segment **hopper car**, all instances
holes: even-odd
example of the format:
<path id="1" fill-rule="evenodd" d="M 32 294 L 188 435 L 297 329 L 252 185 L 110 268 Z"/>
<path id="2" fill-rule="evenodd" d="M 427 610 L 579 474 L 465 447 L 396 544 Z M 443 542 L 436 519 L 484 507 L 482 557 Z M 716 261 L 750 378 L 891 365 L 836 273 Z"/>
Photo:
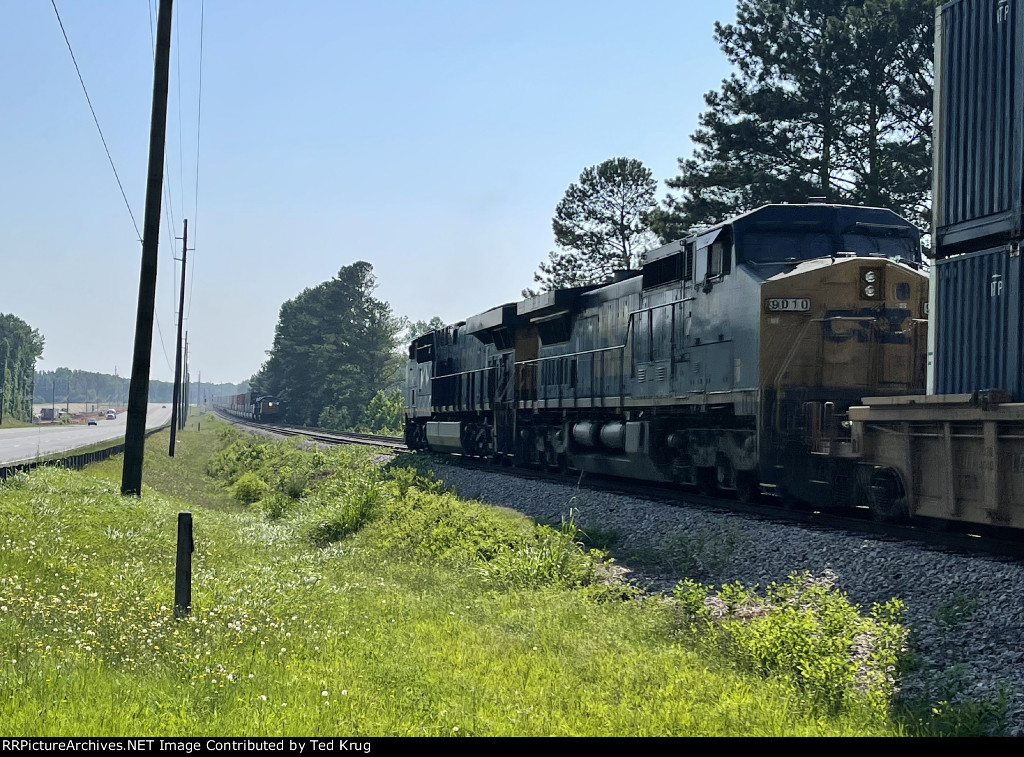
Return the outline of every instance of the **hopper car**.
<path id="1" fill-rule="evenodd" d="M 865 395 L 888 396 L 922 392 L 926 379 L 928 277 L 920 270 L 920 233 L 912 224 L 885 209 L 811 203 L 765 206 L 646 253 L 640 270 L 622 273 L 609 284 L 551 291 L 498 307 L 415 339 L 410 346 L 405 389 L 405 435 L 408 447 L 499 459 L 515 464 L 593 472 L 728 491 L 748 500 L 763 492 L 834 507 L 849 507 L 870 484 L 856 450 L 847 413 Z"/>

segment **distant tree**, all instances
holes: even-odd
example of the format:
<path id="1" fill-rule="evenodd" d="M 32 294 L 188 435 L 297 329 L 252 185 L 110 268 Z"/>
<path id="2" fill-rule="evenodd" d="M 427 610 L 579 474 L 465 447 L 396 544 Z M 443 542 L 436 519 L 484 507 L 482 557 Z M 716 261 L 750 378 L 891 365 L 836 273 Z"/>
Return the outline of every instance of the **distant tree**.
<path id="1" fill-rule="evenodd" d="M 549 253 L 549 261 L 541 263 L 533 279 L 542 291 L 610 281 L 615 270 L 627 270 L 637 266 L 641 254 L 657 241 L 649 227 L 648 216 L 657 206 L 656 194 L 657 184 L 651 172 L 638 159 L 614 158 L 584 169 L 577 183 L 571 184 L 556 207 L 552 225 L 557 249 Z M 535 292 L 523 289 L 523 296 L 529 296 Z"/>
<path id="2" fill-rule="evenodd" d="M 935 0 L 739 0 L 736 24 L 715 24 L 715 38 L 736 69 L 719 90 L 705 94 L 706 109 L 691 140 L 697 145 L 692 158 L 678 160 L 681 173 L 666 183 L 681 194 L 666 198 L 664 207 L 651 215 L 651 225 L 664 242 L 684 235 L 692 226 L 714 222 L 770 202 L 805 202 L 809 196 L 821 196 L 832 202 L 862 203 L 891 208 L 924 225 L 929 201 L 933 25 Z"/>
<path id="3" fill-rule="evenodd" d="M 23 320 L 11 314 L 0 313 L 0 422 L 6 417 L 28 422 L 32 420 L 32 400 L 34 392 L 35 364 L 42 354 L 44 343 L 43 337 Z"/>
<path id="4" fill-rule="evenodd" d="M 441 329 L 447 324 L 438 316 L 434 316 L 428 321 L 419 320 L 417 321 L 409 322 L 406 328 L 406 332 L 405 341 L 410 342 L 427 333 Z"/>
<path id="5" fill-rule="evenodd" d="M 275 394 L 285 400 L 288 420 L 307 425 L 318 424 L 334 428 L 345 428 L 360 424 L 372 397 L 390 381 L 399 358 L 396 349 L 401 320 L 393 316 L 390 305 L 371 296 L 377 284 L 370 264 L 361 261 L 340 269 L 335 278 L 307 290 L 282 305 L 269 358 L 250 380 L 251 388 L 258 393 Z"/>
<path id="6" fill-rule="evenodd" d="M 368 404 L 362 425 L 371 433 L 399 435 L 403 428 L 403 397 L 400 389 L 394 389 L 387 392 L 380 390 L 373 396 Z"/>

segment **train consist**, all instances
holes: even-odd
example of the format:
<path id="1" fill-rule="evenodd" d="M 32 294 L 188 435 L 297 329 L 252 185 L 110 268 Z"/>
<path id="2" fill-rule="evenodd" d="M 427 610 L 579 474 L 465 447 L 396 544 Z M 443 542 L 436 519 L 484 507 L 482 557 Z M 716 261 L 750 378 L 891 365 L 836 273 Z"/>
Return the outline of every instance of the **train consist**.
<path id="1" fill-rule="evenodd" d="M 933 219 L 933 248 L 928 395 L 895 399 L 867 398 L 862 406 L 851 410 L 855 448 L 876 465 L 878 504 L 894 518 L 921 516 L 1017 528 L 1024 527 L 1024 274 L 1020 261 L 1024 234 L 1024 0 L 956 0 L 937 9 Z"/>
<path id="2" fill-rule="evenodd" d="M 854 447 L 846 412 L 865 395 L 897 395 L 924 391 L 926 375 L 928 277 L 921 271 L 919 230 L 889 210 L 808 203 L 765 206 L 647 253 L 640 271 L 624 272 L 614 284 L 553 291 L 499 307 L 416 339 L 410 347 L 405 396 L 408 447 L 505 459 L 513 463 L 567 468 L 734 491 L 743 499 L 767 492 L 838 507 L 855 505 L 857 492 L 870 490 L 871 482 Z"/>
<path id="3" fill-rule="evenodd" d="M 232 416 L 256 422 L 273 422 L 282 418 L 284 410 L 283 403 L 277 396 L 267 395 L 258 395 L 252 392 L 216 397 L 212 400 L 215 409 Z"/>
<path id="4" fill-rule="evenodd" d="M 917 236 L 910 225 L 884 210 L 830 206 L 768 206 L 647 254 L 642 271 L 605 286 L 556 291 L 491 310 L 413 341 L 405 393 L 408 446 L 731 490 L 745 497 L 764 491 L 825 506 L 867 505 L 881 519 L 917 517 L 1024 528 L 1024 222 L 1024 0 L 954 0 L 936 9 L 933 220 L 929 284 L 916 265 Z"/>

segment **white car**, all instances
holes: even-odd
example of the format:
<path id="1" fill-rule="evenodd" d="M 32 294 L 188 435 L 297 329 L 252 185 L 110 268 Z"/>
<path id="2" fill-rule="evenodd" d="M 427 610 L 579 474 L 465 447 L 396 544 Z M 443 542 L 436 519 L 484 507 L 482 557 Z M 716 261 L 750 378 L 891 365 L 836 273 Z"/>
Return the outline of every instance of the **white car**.
<path id="1" fill-rule="evenodd" d="M 116 419 L 116 411 L 113 409 L 108 409 L 106 412 L 106 419 L 108 420 L 112 420 Z"/>

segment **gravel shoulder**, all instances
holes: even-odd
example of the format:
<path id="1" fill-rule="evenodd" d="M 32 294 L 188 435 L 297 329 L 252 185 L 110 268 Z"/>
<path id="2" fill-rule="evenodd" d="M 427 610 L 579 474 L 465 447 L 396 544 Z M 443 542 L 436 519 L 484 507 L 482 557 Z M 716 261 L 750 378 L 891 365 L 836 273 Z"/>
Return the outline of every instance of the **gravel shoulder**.
<path id="1" fill-rule="evenodd" d="M 911 630 L 911 640 L 920 668 L 904 679 L 904 692 L 911 695 L 942 686 L 959 696 L 981 701 L 995 699 L 1000 689 L 1009 693 L 1008 734 L 1024 736 L 1024 606 L 1024 565 L 991 558 L 946 554 L 913 544 L 889 542 L 851 534 L 764 522 L 743 516 L 658 503 L 620 495 L 442 465 L 432 465 L 436 477 L 465 497 L 517 510 L 540 522 L 558 524 L 571 513 L 577 526 L 598 535 L 619 535 L 612 550 L 617 563 L 628 571 L 629 578 L 650 591 L 667 591 L 686 575 L 713 585 L 738 581 L 749 586 L 781 582 L 797 570 L 819 575 L 832 570 L 838 588 L 864 609 L 897 596 L 906 604 L 905 623 Z"/>

